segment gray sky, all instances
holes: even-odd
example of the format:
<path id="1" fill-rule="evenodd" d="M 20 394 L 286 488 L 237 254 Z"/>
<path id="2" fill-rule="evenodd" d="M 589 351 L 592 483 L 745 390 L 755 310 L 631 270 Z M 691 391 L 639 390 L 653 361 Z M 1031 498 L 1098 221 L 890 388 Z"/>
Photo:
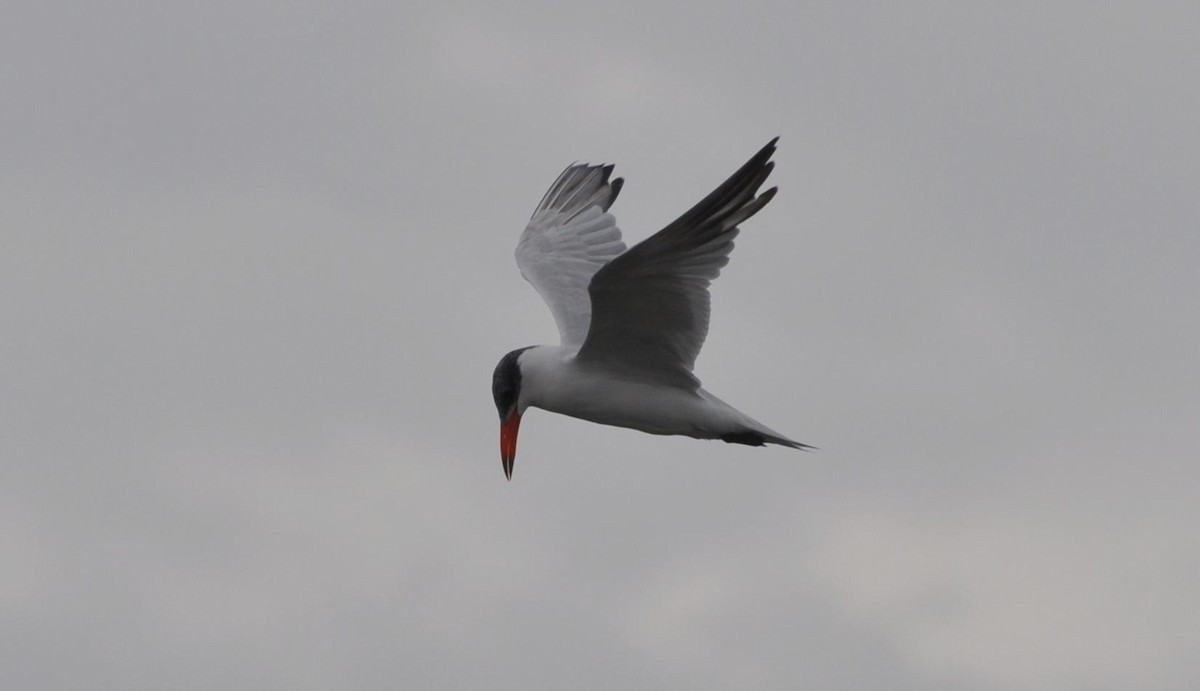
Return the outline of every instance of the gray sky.
<path id="1" fill-rule="evenodd" d="M 0 24 L 0 319 L 0 687 L 31 689 L 623 688 L 1182 689 L 1200 686 L 1197 427 L 1200 420 L 1200 53 L 1198 5 L 945 4 L 703 5 L 598 3 L 570 13 L 557 3 L 457 4 L 18 3 Z M 776 133 L 778 198 L 744 227 L 731 263 L 714 287 L 712 328 L 697 371 L 710 390 L 779 431 L 822 448 L 817 455 L 650 436 L 533 411 L 525 419 L 513 483 L 502 476 L 489 374 L 506 350 L 556 338 L 552 319 L 511 258 L 522 224 L 554 176 L 571 160 L 612 161 L 628 183 L 614 209 L 628 241 L 641 240 L 693 204 Z"/>

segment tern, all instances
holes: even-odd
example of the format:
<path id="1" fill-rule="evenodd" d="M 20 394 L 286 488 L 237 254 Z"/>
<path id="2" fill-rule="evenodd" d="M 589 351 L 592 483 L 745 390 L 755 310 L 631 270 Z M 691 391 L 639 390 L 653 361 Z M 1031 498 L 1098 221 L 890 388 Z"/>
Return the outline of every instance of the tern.
<path id="1" fill-rule="evenodd" d="M 623 186 L 623 178 L 610 179 L 613 165 L 572 164 L 559 175 L 535 209 L 516 247 L 515 258 L 523 277 L 537 290 L 554 316 L 561 344 L 528 346 L 505 354 L 494 370 L 492 388 L 501 423 L 500 446 L 504 475 L 511 481 L 521 418 L 527 408 L 534 407 L 584 420 L 662 435 L 679 435 L 757 446 L 776 444 L 802 450 L 814 448 L 777 433 L 704 390 L 692 369 L 707 334 L 710 311 L 709 285 L 728 262 L 740 224 L 761 210 L 775 195 L 777 187 L 757 193 L 772 171 L 777 136 L 709 195 L 663 229 L 627 250 L 610 208 Z"/>

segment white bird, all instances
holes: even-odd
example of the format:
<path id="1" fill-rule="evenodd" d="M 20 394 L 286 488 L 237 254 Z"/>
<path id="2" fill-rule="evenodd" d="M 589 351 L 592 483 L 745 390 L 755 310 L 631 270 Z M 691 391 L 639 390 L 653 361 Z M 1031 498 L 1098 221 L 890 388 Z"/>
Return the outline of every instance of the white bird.
<path id="1" fill-rule="evenodd" d="M 539 292 L 553 314 L 561 338 L 560 346 L 535 345 L 508 352 L 494 370 L 492 389 L 501 422 L 500 443 L 504 473 L 511 481 L 520 421 L 527 407 L 535 407 L 585 420 L 663 435 L 680 435 L 758 446 L 770 443 L 801 449 L 813 449 L 771 430 L 704 390 L 691 370 L 708 331 L 710 308 L 709 284 L 727 263 L 739 225 L 759 211 L 777 193 L 774 187 L 759 195 L 758 191 L 772 171 L 776 137 L 714 191 L 668 226 L 627 251 L 613 215 L 607 213 L 623 185 L 623 178 L 609 179 L 613 165 L 572 165 L 565 169 L 541 199 L 520 239 L 514 255 L 523 277 Z"/>

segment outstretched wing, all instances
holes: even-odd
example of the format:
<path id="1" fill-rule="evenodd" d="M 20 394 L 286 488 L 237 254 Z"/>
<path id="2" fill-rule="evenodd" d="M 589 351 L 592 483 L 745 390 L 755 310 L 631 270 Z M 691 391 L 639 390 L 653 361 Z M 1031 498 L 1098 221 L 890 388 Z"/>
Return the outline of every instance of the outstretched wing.
<path id="1" fill-rule="evenodd" d="M 587 333 L 591 316 L 591 301 L 587 286 L 599 269 L 626 250 L 614 216 L 606 212 L 618 195 L 624 181 L 620 178 L 608 181 L 614 166 L 571 165 L 563 171 L 541 200 L 520 239 L 515 252 L 516 260 L 522 274 L 536 289 L 552 312 L 563 345 L 581 345 Z"/>
<path id="2" fill-rule="evenodd" d="M 693 389 L 700 385 L 691 369 L 707 335 L 710 311 L 709 285 L 727 263 L 740 223 L 751 217 L 775 195 L 776 187 L 756 195 L 773 168 L 772 158 L 777 138 L 766 145 L 724 183 L 671 224 L 600 268 L 589 284 L 591 324 L 577 361 L 602 363 L 611 370 L 624 371 L 637 378 Z"/>

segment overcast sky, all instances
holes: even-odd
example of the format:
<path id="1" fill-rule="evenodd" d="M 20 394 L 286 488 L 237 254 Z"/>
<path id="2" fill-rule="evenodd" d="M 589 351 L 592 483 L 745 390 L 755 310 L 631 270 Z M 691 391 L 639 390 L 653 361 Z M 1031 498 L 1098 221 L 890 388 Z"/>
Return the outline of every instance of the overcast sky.
<path id="1" fill-rule="evenodd" d="M 497 3 L 17 2 L 0 24 L 0 681 L 4 689 L 836 689 L 1099 690 L 1200 688 L 1200 468 L 1200 4 L 1019 3 L 731 4 Z M 613 209 L 630 245 L 671 221 L 777 134 L 776 200 L 744 226 L 731 262 L 714 286 L 712 328 L 696 370 L 709 390 L 782 433 L 822 448 L 814 454 L 651 436 L 534 411 L 525 417 L 513 482 L 502 473 L 490 372 L 505 351 L 558 338 L 550 314 L 516 269 L 511 252 L 530 212 L 559 171 L 570 161 L 614 162 L 627 185 Z"/>

